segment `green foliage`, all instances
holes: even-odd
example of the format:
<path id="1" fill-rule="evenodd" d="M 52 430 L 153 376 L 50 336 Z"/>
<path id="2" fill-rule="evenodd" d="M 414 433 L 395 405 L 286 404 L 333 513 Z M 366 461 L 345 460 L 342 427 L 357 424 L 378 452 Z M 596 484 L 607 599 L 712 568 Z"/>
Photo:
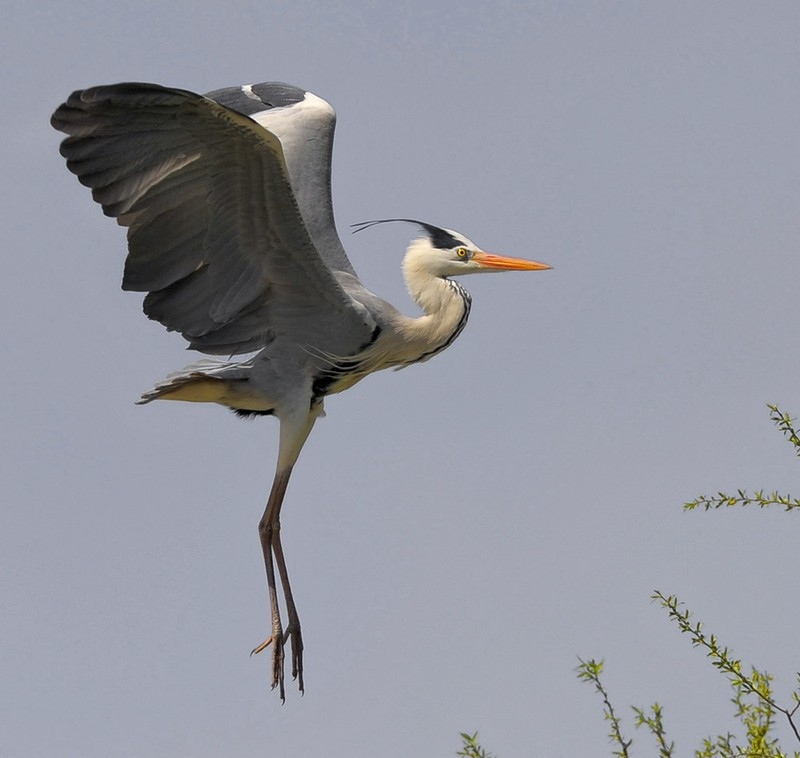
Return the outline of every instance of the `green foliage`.
<path id="1" fill-rule="evenodd" d="M 706 634 L 701 623 L 693 623 L 690 612 L 681 608 L 682 604 L 675 596 L 667 596 L 658 591 L 652 596 L 668 613 L 671 620 L 676 623 L 682 633 L 689 635 L 693 646 L 703 648 L 714 666 L 728 677 L 734 693 L 735 716 L 745 728 L 745 739 L 741 742 L 731 733 L 706 738 L 695 754 L 696 758 L 733 758 L 737 757 L 758 758 L 800 758 L 800 752 L 787 753 L 782 750 L 774 733 L 776 713 L 785 716 L 795 736 L 800 744 L 800 735 L 795 718 L 800 707 L 800 688 L 792 694 L 793 707 L 779 706 L 775 701 L 771 686 L 772 676 L 753 667 L 745 674 L 741 660 L 733 657 L 727 647 L 721 646 L 715 634 Z M 614 748 L 613 756 L 629 758 L 632 741 L 623 738 L 620 720 L 616 715 L 600 678 L 603 662 L 581 660 L 577 670 L 579 679 L 592 683 L 603 700 L 604 716 L 612 725 L 609 737 Z M 656 702 L 649 710 L 633 707 L 636 727 L 645 727 L 655 739 L 661 758 L 669 758 L 674 755 L 674 742 L 668 741 L 664 728 L 662 707 Z"/>
<path id="2" fill-rule="evenodd" d="M 651 598 L 666 610 L 671 621 L 677 625 L 681 633 L 688 635 L 693 646 L 704 650 L 712 665 L 727 677 L 733 691 L 732 703 L 735 707 L 735 716 L 744 728 L 744 737 L 741 741 L 730 732 L 704 739 L 700 748 L 694 752 L 695 758 L 791 758 L 800 758 L 800 752 L 787 753 L 783 751 L 775 734 L 775 717 L 785 717 L 795 738 L 800 744 L 800 672 L 797 676 L 798 687 L 791 695 L 791 705 L 778 705 L 772 690 L 773 676 L 752 666 L 747 674 L 740 659 L 733 657 L 728 647 L 721 645 L 716 635 L 704 633 L 702 623 L 692 621 L 691 614 L 675 596 L 655 591 Z M 631 758 L 632 739 L 625 739 L 620 721 L 601 679 L 604 663 L 593 659 L 585 661 L 579 658 L 579 665 L 576 670 L 579 679 L 592 685 L 602 700 L 604 717 L 609 725 L 609 736 L 615 758 Z M 722 492 L 710 497 L 702 495 L 684 506 L 687 511 L 700 507 L 707 509 L 754 504 L 763 507 L 781 504 L 787 511 L 800 508 L 800 500 L 774 491 L 766 495 L 762 489 L 751 494 L 739 488 L 734 496 Z M 655 741 L 660 758 L 672 758 L 676 745 L 667 739 L 661 706 L 656 702 L 647 709 L 632 707 L 635 728 L 646 728 Z M 796 456 L 800 457 L 800 436 L 794 426 L 796 421 L 773 405 L 768 405 L 771 419 L 794 448 Z M 477 735 L 461 733 L 464 747 L 457 755 L 461 758 L 493 758 L 477 744 Z"/>
<path id="3" fill-rule="evenodd" d="M 735 715 L 746 729 L 746 742 L 744 746 L 738 745 L 732 734 L 720 735 L 714 740 L 707 738 L 702 749 L 694 754 L 699 758 L 712 758 L 716 756 L 758 756 L 782 758 L 788 754 L 781 751 L 777 739 L 773 735 L 776 712 L 784 715 L 799 743 L 800 737 L 794 718 L 800 705 L 800 690 L 795 691 L 792 696 L 794 704 L 792 708 L 778 706 L 774 699 L 771 684 L 773 676 L 750 666 L 750 674 L 745 674 L 741 660 L 733 657 L 727 647 L 721 646 L 716 635 L 704 633 L 702 623 L 692 623 L 690 611 L 681 609 L 681 604 L 675 596 L 667 596 L 657 590 L 652 597 L 668 612 L 670 619 L 676 623 L 682 633 L 689 635 L 693 646 L 704 649 L 713 666 L 726 675 L 734 692 L 733 702 L 736 707 Z M 800 758 L 800 752 L 794 752 L 795 758 Z"/>
<path id="4" fill-rule="evenodd" d="M 659 750 L 659 758 L 670 758 L 673 754 L 674 746 L 674 742 L 667 742 L 663 724 L 662 713 L 662 708 L 658 703 L 654 703 L 650 709 L 650 714 L 646 713 L 644 709 L 633 707 L 632 708 L 636 716 L 635 725 L 638 728 L 643 726 L 647 727 L 656 740 Z"/>
<path id="5" fill-rule="evenodd" d="M 770 418 L 784 434 L 795 449 L 795 454 L 800 458 L 800 439 L 793 425 L 795 421 L 788 414 L 782 413 L 776 405 L 769 404 L 768 407 L 770 410 Z"/>
<path id="6" fill-rule="evenodd" d="M 462 748 L 456 755 L 460 758 L 494 758 L 491 754 L 486 752 L 479 744 L 477 740 L 478 733 L 470 734 L 462 732 L 460 734 L 463 743 Z"/>
<path id="7" fill-rule="evenodd" d="M 625 740 L 622 734 L 620 720 L 616 714 L 600 678 L 603 668 L 604 662 L 591 659 L 585 662 L 579 658 L 580 664 L 576 669 L 580 680 L 593 684 L 602 699 L 604 707 L 604 718 L 610 725 L 609 739 L 616 748 L 613 754 L 619 758 L 628 758 L 629 754 L 628 750 L 633 740 Z"/>
<path id="8" fill-rule="evenodd" d="M 762 489 L 750 493 L 740 489 L 733 495 L 722 492 L 712 496 L 700 495 L 697 499 L 685 503 L 684 508 L 689 511 L 701 506 L 706 510 L 717 509 L 724 507 L 755 505 L 764 508 L 773 505 L 783 506 L 787 511 L 800 508 L 800 499 L 793 498 L 787 495 L 782 495 L 776 491 L 765 493 Z"/>
<path id="9" fill-rule="evenodd" d="M 683 506 L 687 510 L 691 510 L 701 507 L 707 510 L 738 506 L 757 505 L 762 508 L 774 505 L 783 506 L 787 511 L 800 508 L 800 499 L 778 493 L 777 491 L 767 492 L 760 490 L 750 493 L 739 488 L 734 495 L 720 492 L 712 496 L 701 495 L 694 500 L 688 502 Z M 768 405 L 771 419 L 781 431 L 794 448 L 796 455 L 800 457 L 800 437 L 794 426 L 795 420 L 788 414 L 782 413 L 777 405 Z"/>
<path id="10" fill-rule="evenodd" d="M 775 733 L 775 718 L 784 716 L 799 744 L 800 733 L 796 719 L 800 705 L 800 672 L 797 676 L 799 688 L 791 694 L 791 706 L 778 705 L 772 690 L 773 676 L 752 666 L 748 674 L 740 659 L 733 657 L 728 647 L 721 645 L 716 635 L 704 632 L 702 624 L 693 622 L 691 614 L 675 596 L 656 591 L 651 598 L 662 606 L 682 633 L 688 635 L 693 646 L 703 649 L 714 667 L 727 677 L 733 690 L 732 701 L 735 707 L 735 716 L 744 728 L 744 738 L 740 741 L 734 734 L 728 733 L 706 738 L 694 754 L 696 758 L 789 758 L 790 754 L 782 751 Z M 623 738 L 621 723 L 614 710 L 600 678 L 604 664 L 593 660 L 585 661 L 579 659 L 578 678 L 592 684 L 602 699 L 605 719 L 611 724 L 609 736 L 616 757 L 629 758 L 632 740 Z M 766 496 L 762 490 L 750 494 L 738 489 L 736 495 L 721 493 L 712 497 L 702 496 L 684 505 L 688 511 L 702 505 L 706 510 L 728 506 L 757 504 L 762 508 L 775 504 L 784 506 L 787 511 L 800 508 L 800 500 L 773 492 Z M 655 703 L 647 710 L 633 706 L 636 728 L 644 727 L 654 738 L 661 758 L 670 758 L 674 753 L 674 743 L 667 740 L 661 705 Z M 800 439 L 791 417 L 781 412 L 777 406 L 769 405 L 771 419 L 783 433 L 800 457 Z M 794 751 L 791 756 L 800 758 L 800 752 Z"/>

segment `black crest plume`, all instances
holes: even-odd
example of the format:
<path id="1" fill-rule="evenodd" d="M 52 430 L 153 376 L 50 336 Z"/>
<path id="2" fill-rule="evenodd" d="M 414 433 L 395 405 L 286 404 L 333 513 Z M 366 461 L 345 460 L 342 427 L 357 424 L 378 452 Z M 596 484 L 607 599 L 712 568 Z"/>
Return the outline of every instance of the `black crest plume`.
<path id="1" fill-rule="evenodd" d="M 433 246 L 440 249 L 450 249 L 458 246 L 463 243 L 446 230 L 428 223 L 417 220 L 404 218 L 393 218 L 363 222 L 351 225 L 354 234 L 376 225 L 391 222 L 404 222 L 416 225 L 423 229 L 428 236 Z"/>

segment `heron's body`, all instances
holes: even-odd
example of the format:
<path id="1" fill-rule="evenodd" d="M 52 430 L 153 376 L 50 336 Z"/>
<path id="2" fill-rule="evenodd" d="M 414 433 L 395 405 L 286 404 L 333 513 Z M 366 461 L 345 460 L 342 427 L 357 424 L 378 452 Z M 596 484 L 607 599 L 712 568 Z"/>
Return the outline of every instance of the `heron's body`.
<path id="1" fill-rule="evenodd" d="M 420 318 L 408 317 L 383 300 L 363 288 L 353 275 L 345 273 L 339 275 L 343 288 L 371 315 L 374 325 L 368 340 L 347 355 L 335 355 L 322 339 L 304 344 L 276 337 L 257 354 L 245 361 L 200 361 L 171 376 L 144 395 L 142 403 L 158 398 L 199 402 L 215 402 L 247 415 L 248 411 L 259 413 L 273 412 L 280 417 L 286 391 L 292 399 L 298 387 L 310 387 L 311 404 L 321 404 L 325 396 L 346 390 L 371 373 L 386 368 L 399 368 L 429 359 L 449 346 L 465 326 L 471 306 L 470 295 L 455 281 L 430 275 L 414 262 L 416 246 L 412 245 L 403 267 L 409 291 L 426 314 Z M 274 376 L 270 366 L 280 365 L 280 376 Z"/>
<path id="2" fill-rule="evenodd" d="M 218 90 L 206 96 L 150 84 L 122 84 L 77 91 L 53 114 L 52 125 L 69 135 L 60 148 L 70 168 L 109 214 L 129 230 L 123 289 L 146 292 L 144 313 L 185 337 L 191 347 L 210 356 L 168 377 L 142 396 L 141 403 L 164 399 L 221 404 L 243 415 L 274 415 L 280 420 L 280 442 L 275 480 L 259 527 L 270 593 L 272 631 L 258 650 L 273 644 L 273 681 L 283 695 L 283 645 L 291 638 L 293 669 L 302 689 L 302 638 L 280 543 L 280 509 L 293 465 L 329 394 L 344 391 L 374 371 L 425 361 L 447 348 L 463 329 L 470 311 L 470 296 L 451 276 L 495 270 L 534 270 L 549 266 L 485 253 L 461 234 L 414 220 L 424 233 L 407 250 L 402 268 L 410 294 L 424 314 L 410 318 L 363 287 L 345 253 L 335 227 L 330 192 L 330 165 L 335 118 L 332 108 L 320 98 L 290 85 L 270 83 Z M 274 565 L 278 566 L 289 622 L 284 631 L 278 606 Z"/>

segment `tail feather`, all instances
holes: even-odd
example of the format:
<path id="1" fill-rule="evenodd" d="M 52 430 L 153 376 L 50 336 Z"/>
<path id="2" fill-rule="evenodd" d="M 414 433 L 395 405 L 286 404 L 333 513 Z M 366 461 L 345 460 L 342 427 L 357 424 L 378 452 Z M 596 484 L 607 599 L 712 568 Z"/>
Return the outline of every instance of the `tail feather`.
<path id="1" fill-rule="evenodd" d="M 201 402 L 219 402 L 224 392 L 225 380 L 209 376 L 201 372 L 191 372 L 193 373 L 169 377 L 159 382 L 151 389 L 143 393 L 137 404 L 143 405 L 158 399 L 168 399 Z"/>
<path id="2" fill-rule="evenodd" d="M 254 392 L 249 380 L 250 363 L 224 363 L 210 359 L 204 359 L 171 374 L 142 395 L 136 404 L 146 404 L 158 399 L 194 402 L 215 403 L 237 410 L 266 413 L 272 410 L 273 404 L 259 393 Z"/>

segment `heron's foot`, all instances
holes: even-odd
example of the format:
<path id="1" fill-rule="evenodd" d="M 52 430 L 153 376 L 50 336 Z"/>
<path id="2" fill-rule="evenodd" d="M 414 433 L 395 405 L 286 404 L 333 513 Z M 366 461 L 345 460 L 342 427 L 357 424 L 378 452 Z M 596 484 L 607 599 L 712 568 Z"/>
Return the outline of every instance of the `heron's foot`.
<path id="1" fill-rule="evenodd" d="M 286 631 L 279 635 L 273 634 L 253 649 L 249 655 L 257 655 L 273 644 L 272 677 L 272 689 L 279 685 L 281 700 L 285 701 L 284 684 L 284 661 L 285 655 L 284 650 L 287 642 L 291 645 L 292 665 L 292 678 L 297 681 L 300 692 L 304 695 L 303 662 L 303 651 L 304 647 L 299 623 L 288 625 Z M 273 645 L 276 639 L 280 640 L 279 645 Z"/>
<path id="2" fill-rule="evenodd" d="M 298 682 L 299 691 L 304 695 L 303 664 L 303 644 L 300 625 L 299 622 L 291 623 L 291 621 L 288 625 L 284 635 L 284 644 L 288 640 L 290 640 L 292 661 L 292 678 Z"/>
<path id="3" fill-rule="evenodd" d="M 272 644 L 272 674 L 271 689 L 279 688 L 279 695 L 282 702 L 285 702 L 284 671 L 284 645 L 285 637 L 280 628 L 269 637 L 251 651 L 251 656 L 260 653 Z"/>

